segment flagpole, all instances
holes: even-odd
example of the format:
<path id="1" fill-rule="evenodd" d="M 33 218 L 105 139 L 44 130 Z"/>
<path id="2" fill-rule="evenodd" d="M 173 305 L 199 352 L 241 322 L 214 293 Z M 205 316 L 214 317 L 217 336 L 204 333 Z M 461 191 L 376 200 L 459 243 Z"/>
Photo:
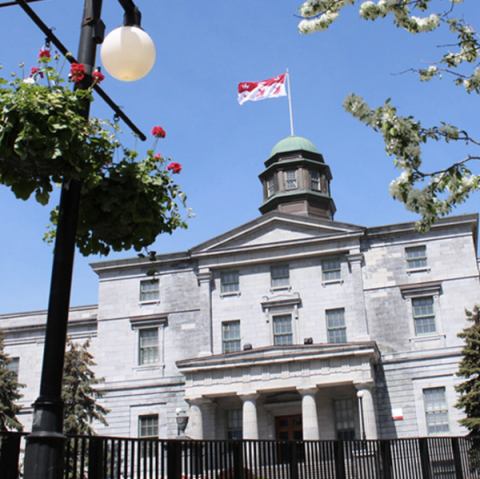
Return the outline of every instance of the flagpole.
<path id="1" fill-rule="evenodd" d="M 289 108 L 290 122 L 291 132 L 291 136 L 294 136 L 293 122 L 292 109 L 291 98 L 290 81 L 289 72 L 288 68 L 286 69 L 287 81 L 288 96 Z"/>

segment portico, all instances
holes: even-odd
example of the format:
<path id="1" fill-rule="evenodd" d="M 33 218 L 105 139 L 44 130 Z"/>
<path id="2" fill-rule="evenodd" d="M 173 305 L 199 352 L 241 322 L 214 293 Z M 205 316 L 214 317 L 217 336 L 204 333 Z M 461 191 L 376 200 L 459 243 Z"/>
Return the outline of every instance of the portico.
<path id="1" fill-rule="evenodd" d="M 377 438 L 375 409 L 373 400 L 375 380 L 373 366 L 378 360 L 378 349 L 373 341 L 354 343 L 272 347 L 181 361 L 177 362 L 178 369 L 186 376 L 185 397 L 190 406 L 190 418 L 188 435 L 196 439 L 226 439 L 232 429 L 241 430 L 242 439 L 278 439 L 280 434 L 282 438 L 293 439 L 300 435 L 306 440 L 331 439 L 340 431 L 349 429 L 355 437 Z"/>

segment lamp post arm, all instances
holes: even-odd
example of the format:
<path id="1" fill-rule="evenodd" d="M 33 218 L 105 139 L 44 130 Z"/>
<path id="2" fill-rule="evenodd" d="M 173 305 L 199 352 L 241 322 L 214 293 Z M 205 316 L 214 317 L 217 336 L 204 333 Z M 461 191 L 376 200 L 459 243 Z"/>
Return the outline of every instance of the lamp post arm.
<path id="1" fill-rule="evenodd" d="M 79 61 L 75 58 L 46 24 L 38 16 L 27 3 L 25 0 L 15 0 L 15 4 L 19 5 L 42 31 L 45 35 L 47 39 L 53 43 L 58 50 L 65 56 L 70 63 L 79 63 Z M 109 96 L 98 84 L 94 84 L 94 89 L 98 94 L 112 109 L 115 113 L 115 115 L 122 119 L 125 123 L 142 141 L 146 141 L 146 136 L 141 131 L 113 100 Z"/>
<path id="2" fill-rule="evenodd" d="M 141 27 L 141 13 L 138 8 L 133 2 L 132 0 L 118 0 L 125 12 L 124 17 L 124 26 L 134 26 Z"/>
<path id="3" fill-rule="evenodd" d="M 19 4 L 14 0 L 9 2 L 0 3 L 0 8 L 5 7 L 14 6 Z M 31 3 L 39 1 L 44 1 L 42 0 L 24 0 L 28 3 Z"/>

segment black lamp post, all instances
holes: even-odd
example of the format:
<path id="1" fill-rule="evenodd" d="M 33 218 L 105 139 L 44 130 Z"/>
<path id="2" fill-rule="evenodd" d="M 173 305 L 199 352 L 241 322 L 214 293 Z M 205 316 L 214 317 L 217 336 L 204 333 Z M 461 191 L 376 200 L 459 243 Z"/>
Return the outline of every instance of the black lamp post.
<path id="1" fill-rule="evenodd" d="M 34 404 L 32 432 L 26 439 L 25 466 L 25 479 L 62 479 L 64 471 L 64 449 L 66 438 L 62 433 L 63 427 L 63 402 L 61 398 L 64 360 L 72 276 L 81 185 L 80 181 L 72 180 L 63 184 L 61 193 L 48 309 L 43 362 L 39 397 Z M 86 74 L 83 80 L 76 84 L 76 88 L 88 89 L 93 81 L 91 74 L 95 66 L 96 48 L 103 40 L 105 27 L 101 19 L 102 0 L 85 0 L 78 57 L 77 62 L 85 65 Z M 125 16 L 130 22 L 132 17 L 139 23 L 139 11 L 131 0 L 118 0 L 125 11 Z M 87 101 L 81 114 L 88 119 L 90 106 Z M 25 0 L 16 0 L 24 9 Z"/>

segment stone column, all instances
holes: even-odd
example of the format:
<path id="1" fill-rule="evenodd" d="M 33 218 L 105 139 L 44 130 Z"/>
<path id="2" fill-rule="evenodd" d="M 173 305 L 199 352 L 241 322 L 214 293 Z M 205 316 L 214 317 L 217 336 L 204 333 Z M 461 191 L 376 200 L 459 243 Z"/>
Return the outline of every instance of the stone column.
<path id="1" fill-rule="evenodd" d="M 355 317 L 354 319 L 358 329 L 356 337 L 348 336 L 348 329 L 347 332 L 347 336 L 350 341 L 355 341 L 370 340 L 368 329 L 366 310 L 365 306 L 364 291 L 362 268 L 362 264 L 365 256 L 361 253 L 352 252 L 345 257 L 347 258 L 353 282 L 353 303 L 355 307 L 354 311 Z"/>
<path id="2" fill-rule="evenodd" d="M 243 421 L 242 425 L 243 429 L 243 439 L 259 439 L 256 401 L 259 395 L 256 393 L 248 393 L 246 394 L 239 394 L 239 396 L 243 402 Z"/>
<path id="3" fill-rule="evenodd" d="M 373 383 L 359 383 L 354 385 L 357 389 L 357 394 L 360 418 L 360 422 L 362 429 L 361 433 L 362 433 L 361 439 L 378 439 L 376 420 L 376 417 L 373 398 Z"/>
<path id="4" fill-rule="evenodd" d="M 190 406 L 189 412 L 188 429 L 188 436 L 194 439 L 200 440 L 204 439 L 204 420 L 202 408 L 208 401 L 203 398 L 199 397 L 199 398 L 186 399 Z"/>
<path id="5" fill-rule="evenodd" d="M 320 440 L 318 421 L 317 407 L 315 397 L 318 388 L 314 387 L 298 388 L 299 393 L 302 395 L 302 416 L 303 438 L 305 440 Z"/>

